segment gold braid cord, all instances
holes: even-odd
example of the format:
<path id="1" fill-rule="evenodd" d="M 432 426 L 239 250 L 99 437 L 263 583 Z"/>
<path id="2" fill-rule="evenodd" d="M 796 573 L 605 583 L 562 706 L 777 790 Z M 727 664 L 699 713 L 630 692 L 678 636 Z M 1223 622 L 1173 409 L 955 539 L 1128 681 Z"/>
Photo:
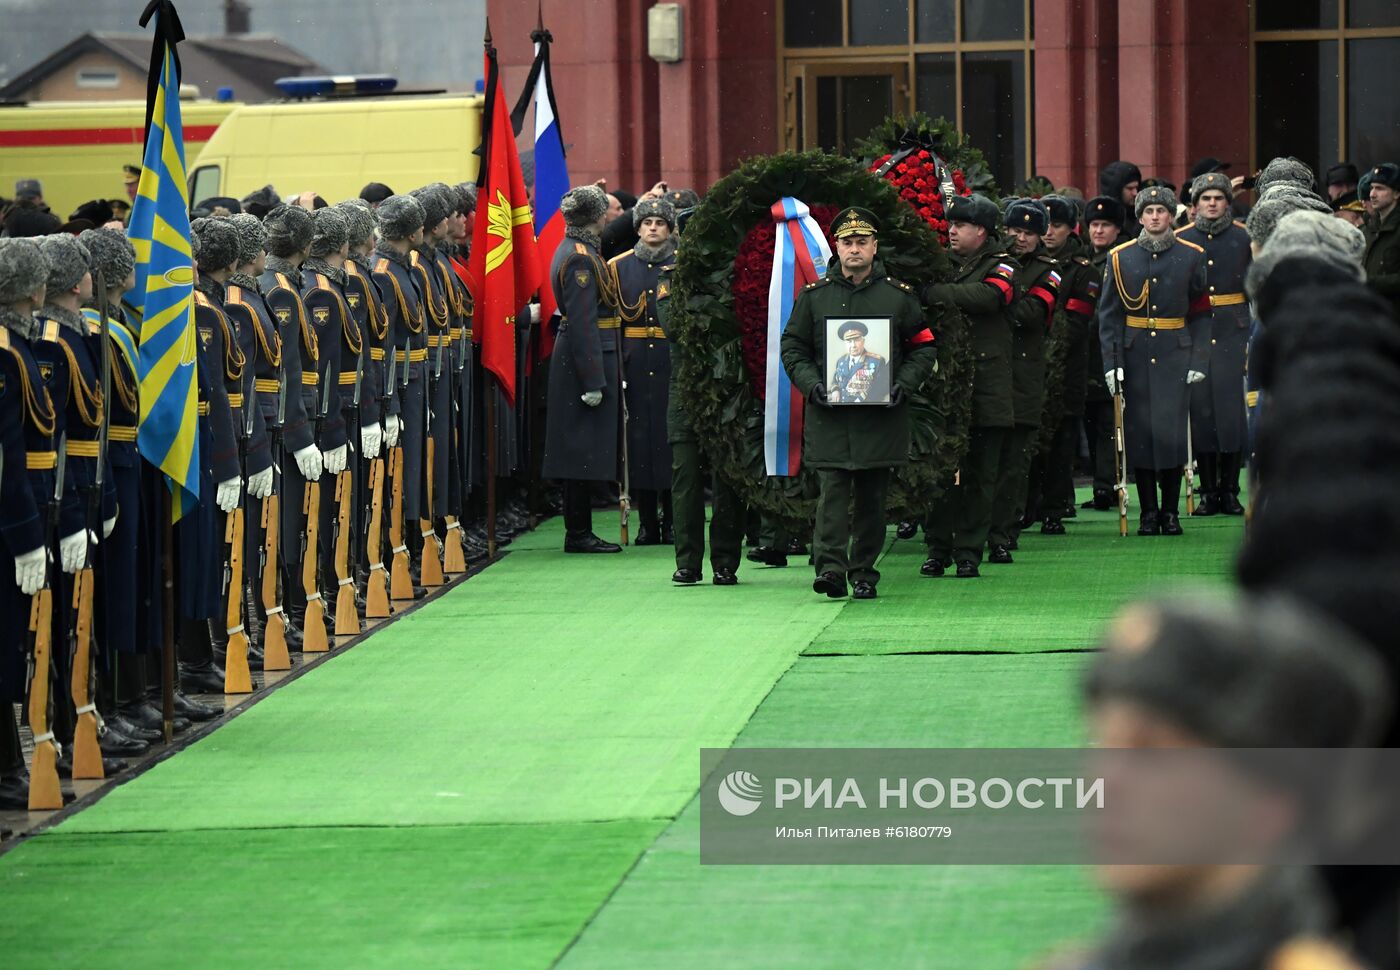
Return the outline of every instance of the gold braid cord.
<path id="1" fill-rule="evenodd" d="M 376 271 L 381 273 L 389 279 L 393 287 L 400 310 L 401 320 L 410 333 L 417 334 L 422 333 L 425 321 L 423 307 L 420 303 L 417 315 L 409 313 L 404 295 L 396 277 L 387 267 L 388 262 L 387 258 L 381 258 L 380 267 Z M 388 324 L 386 312 L 386 334 Z"/>
<path id="2" fill-rule="evenodd" d="M 629 303 L 623 293 L 617 268 L 619 263 L 630 256 L 630 253 L 624 253 L 610 260 L 608 266 L 610 277 L 610 284 L 617 294 L 617 304 L 620 316 L 624 323 L 633 323 L 643 318 L 646 314 L 647 298 L 645 291 L 641 292 L 636 303 Z"/>
<path id="3" fill-rule="evenodd" d="M 423 264 L 420 254 L 415 250 L 410 256 L 413 267 L 419 272 L 422 277 L 424 288 L 424 301 L 427 305 L 427 312 L 437 330 L 446 329 L 448 325 L 448 307 L 445 296 L 441 301 L 440 306 L 438 300 L 434 298 L 431 274 Z"/>
<path id="4" fill-rule="evenodd" d="M 26 406 L 31 422 L 42 436 L 51 437 L 54 433 L 56 426 L 56 413 L 47 388 L 38 388 L 42 393 L 42 399 L 37 395 L 30 381 L 27 367 L 23 358 L 15 347 L 5 347 L 15 358 L 23 389 Z"/>
<path id="5" fill-rule="evenodd" d="M 70 372 L 70 396 L 77 404 L 80 416 L 84 424 L 93 428 L 101 427 L 104 408 L 102 393 L 100 388 L 89 388 L 83 379 L 81 370 L 69 345 L 61 339 L 59 343 L 68 361 Z"/>
<path id="6" fill-rule="evenodd" d="M 281 363 L 282 351 L 280 334 L 273 330 L 272 335 L 275 346 L 269 345 L 266 335 L 254 308 L 242 299 L 242 290 L 236 287 L 231 287 L 229 291 L 231 295 L 228 302 L 240 307 L 246 311 L 249 318 L 249 322 L 264 356 L 274 368 L 280 367 Z"/>
<path id="7" fill-rule="evenodd" d="M 1111 259 L 1116 287 L 1127 311 L 1139 311 L 1148 304 L 1149 294 L 1149 281 L 1145 279 L 1141 290 L 1136 297 L 1130 297 L 1127 292 L 1122 278 L 1118 251 L 1113 251 Z"/>
<path id="8" fill-rule="evenodd" d="M 298 315 L 302 339 L 312 361 L 319 362 L 319 344 L 315 333 L 311 328 L 306 316 L 304 304 L 297 290 L 292 288 L 285 274 L 276 274 L 280 286 L 293 295 Z"/>

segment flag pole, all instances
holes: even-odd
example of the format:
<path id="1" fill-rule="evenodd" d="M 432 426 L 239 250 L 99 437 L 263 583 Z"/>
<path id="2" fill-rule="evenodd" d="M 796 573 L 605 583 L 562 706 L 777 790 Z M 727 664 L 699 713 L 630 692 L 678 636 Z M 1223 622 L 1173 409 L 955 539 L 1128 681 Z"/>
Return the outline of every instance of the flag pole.
<path id="1" fill-rule="evenodd" d="M 161 675 L 163 736 L 165 744 L 170 744 L 173 739 L 175 676 L 175 630 L 173 547 L 173 501 L 170 483 L 165 483 L 161 501 L 162 535 L 162 609 L 163 613 L 162 636 L 162 671 Z"/>

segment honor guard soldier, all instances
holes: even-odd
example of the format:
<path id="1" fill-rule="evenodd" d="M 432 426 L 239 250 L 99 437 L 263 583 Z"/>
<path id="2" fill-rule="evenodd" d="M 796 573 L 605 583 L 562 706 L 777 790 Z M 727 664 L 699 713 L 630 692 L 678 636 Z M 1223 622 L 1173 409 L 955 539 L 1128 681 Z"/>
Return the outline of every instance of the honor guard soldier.
<path id="1" fill-rule="evenodd" d="M 324 466 L 324 456 L 316 439 L 315 420 L 320 402 L 319 344 L 300 295 L 301 263 L 307 258 L 314 233 L 310 212 L 295 206 L 278 205 L 264 217 L 266 260 L 259 282 L 264 299 L 274 318 L 280 336 L 285 402 L 285 420 L 281 432 L 284 451 L 290 451 L 294 461 L 284 463 L 280 506 L 282 533 L 279 543 L 283 558 L 286 619 L 297 633 L 289 634 L 292 646 L 301 645 L 306 604 L 304 585 L 300 574 L 299 551 L 307 527 L 304 503 L 307 483 L 319 484 Z"/>
<path id="2" fill-rule="evenodd" d="M 1028 478 L 1044 407 L 1046 370 L 1045 343 L 1059 298 L 1061 276 L 1056 261 L 1045 253 L 1042 239 L 1048 226 L 1048 211 L 1038 199 L 1013 199 L 1005 213 L 1006 232 L 1020 267 L 1016 277 L 1019 294 L 1008 312 L 1012 327 L 1012 373 L 1013 429 L 1003 443 L 988 543 L 991 563 L 1006 564 L 1012 563 L 1011 549 L 1016 545 L 1026 504 Z"/>
<path id="3" fill-rule="evenodd" d="M 1206 281 L 1206 255 L 1199 246 L 1176 238 L 1171 224 L 1177 201 L 1173 191 L 1156 185 L 1138 194 L 1135 211 L 1142 228 L 1139 237 L 1112 250 L 1099 306 L 1098 324 L 1108 390 L 1124 396 L 1126 456 L 1135 476 L 1141 511 L 1139 535 L 1180 535 L 1179 502 L 1183 470 L 1187 462 L 1188 385 L 1204 381 L 1210 355 L 1210 307 Z"/>
<path id="4" fill-rule="evenodd" d="M 657 315 L 659 276 L 674 265 L 676 246 L 674 235 L 676 216 L 673 204 L 663 199 L 641 199 L 632 210 L 632 219 L 640 238 L 632 250 L 610 260 L 620 295 L 623 332 L 623 365 L 627 414 L 629 493 L 641 520 L 635 545 L 672 544 L 671 448 L 667 439 L 666 416 L 671 367 L 669 345 Z"/>
<path id="5" fill-rule="evenodd" d="M 32 349 L 46 327 L 32 315 L 44 302 L 49 266 L 39 246 L 30 239 L 0 238 L 0 810 L 25 810 L 28 806 L 29 780 L 12 705 L 23 702 L 28 694 L 26 679 L 31 599 L 48 580 L 49 506 L 53 500 L 57 418 Z M 49 688 L 56 694 L 66 686 L 51 679 Z"/>
<path id="6" fill-rule="evenodd" d="M 1011 328 L 1006 314 L 1015 296 L 1014 280 L 1016 267 L 996 233 L 999 211 L 989 199 L 976 195 L 951 199 L 948 209 L 953 279 L 924 288 L 923 303 L 955 306 L 968 319 L 975 358 L 971 384 L 961 390 L 973 399 L 968 451 L 962 462 L 957 484 L 949 483 L 929 514 L 925 527 L 928 555 L 919 572 L 926 576 L 941 576 L 949 565 L 956 563 L 958 578 L 976 577 L 991 526 L 993 505 L 1003 448 L 1014 426 Z"/>
<path id="7" fill-rule="evenodd" d="M 1117 478 L 1115 463 L 1113 395 L 1108 392 L 1103 376 L 1106 371 L 1097 329 L 1097 304 L 1095 315 L 1090 321 L 1087 339 L 1087 376 L 1085 392 L 1085 429 L 1093 471 L 1092 497 L 1080 506 L 1087 509 L 1107 510 L 1114 505 L 1114 489 Z M 1125 215 L 1122 205 L 1115 197 L 1099 196 L 1086 203 L 1084 219 L 1092 270 L 1101 291 L 1110 250 L 1118 244 Z"/>
<path id="8" fill-rule="evenodd" d="M 436 244 L 438 269 L 453 317 L 449 358 L 451 362 L 453 392 L 451 448 L 453 462 L 445 494 L 446 527 L 449 531 L 447 542 L 459 544 L 467 562 L 485 558 L 487 546 L 468 533 L 463 520 L 471 490 L 473 464 L 484 466 L 484 462 L 475 457 L 481 450 L 482 435 L 475 434 L 477 385 L 474 364 L 472 321 L 473 302 L 464 278 L 466 251 L 464 245 L 470 240 L 469 221 L 475 210 L 475 186 L 434 184 L 450 201 L 447 236 Z M 519 402 L 528 398 L 523 378 L 530 330 L 526 315 L 516 325 L 517 338 L 522 342 L 517 355 Z M 460 272 L 456 259 L 463 259 Z M 459 561 L 455 565 L 459 569 L 466 564 Z M 502 515 L 498 497 L 498 518 Z"/>
<path id="9" fill-rule="evenodd" d="M 1372 213 L 1365 228 L 1367 244 L 1364 261 L 1368 285 L 1391 302 L 1397 321 L 1400 321 L 1400 204 L 1400 166 L 1393 162 L 1386 162 L 1371 169 L 1363 178 L 1369 184 L 1362 202 L 1370 202 Z"/>
<path id="10" fill-rule="evenodd" d="M 936 357 L 932 336 L 913 288 L 887 275 L 878 256 L 879 220 L 869 211 L 855 206 L 841 211 L 830 227 L 837 247 L 823 279 L 802 289 L 781 341 L 781 359 L 794 387 L 813 405 L 806 413 L 803 464 L 817 470 L 820 486 L 813 545 L 815 571 L 814 591 L 834 598 L 845 597 L 849 578 L 854 599 L 875 599 L 880 573 L 874 568 L 885 537 L 885 498 L 893 468 L 907 463 L 910 444 L 908 395 L 918 391 L 933 371 Z M 850 386 L 826 386 L 828 328 L 833 318 L 889 320 L 889 390 L 883 402 L 871 401 L 872 393 L 864 392 L 866 403 L 844 403 Z"/>
<path id="11" fill-rule="evenodd" d="M 446 238 L 450 228 L 448 218 L 452 203 L 438 187 L 429 185 L 410 192 L 424 210 L 423 237 L 409 256 L 415 280 L 422 295 L 426 315 L 427 351 L 428 424 L 424 433 L 432 449 L 425 449 L 425 475 L 418 485 L 422 489 L 421 538 L 426 544 L 423 556 L 440 554 L 436 528 L 445 508 L 450 461 L 452 387 L 450 350 L 452 333 L 457 315 L 450 304 L 436 261 L 438 243 Z M 426 458 L 427 450 L 431 450 L 431 462 Z"/>
<path id="12" fill-rule="evenodd" d="M 610 272 L 599 253 L 600 235 L 607 217 L 608 197 L 596 186 L 573 187 L 560 201 L 567 235 L 553 256 L 550 281 L 561 316 L 556 343 L 550 359 L 546 442 L 542 475 L 563 482 L 566 553 L 617 553 L 622 547 L 597 536 L 592 530 L 591 483 L 619 481 L 618 443 L 621 430 L 619 335 L 619 301 Z"/>
<path id="13" fill-rule="evenodd" d="M 409 195 L 397 195 L 384 199 L 376 209 L 378 243 L 373 256 L 373 281 L 378 287 L 388 316 L 390 337 L 394 348 L 390 371 L 395 383 L 385 424 L 385 446 L 389 449 L 402 448 L 402 464 L 398 470 L 404 528 L 403 546 L 394 553 L 401 561 L 407 556 L 409 543 L 416 545 L 417 524 L 423 513 L 422 497 L 425 445 L 427 337 L 425 330 L 426 310 L 409 254 L 422 243 L 425 212 L 419 201 Z"/>
<path id="14" fill-rule="evenodd" d="M 1200 175 L 1190 187 L 1195 208 L 1194 224 L 1177 230 L 1178 239 L 1200 246 L 1206 254 L 1207 289 L 1211 308 L 1209 364 L 1206 380 L 1193 386 L 1189 396 L 1194 455 L 1201 474 L 1200 500 L 1193 514 L 1207 516 L 1215 514 L 1242 515 L 1245 510 L 1239 501 L 1240 475 L 1247 437 L 1244 389 L 1246 350 L 1250 331 L 1251 313 L 1244 294 L 1244 279 L 1252 259 L 1250 237 L 1243 223 L 1233 220 L 1231 182 L 1227 176 L 1217 172 Z"/>

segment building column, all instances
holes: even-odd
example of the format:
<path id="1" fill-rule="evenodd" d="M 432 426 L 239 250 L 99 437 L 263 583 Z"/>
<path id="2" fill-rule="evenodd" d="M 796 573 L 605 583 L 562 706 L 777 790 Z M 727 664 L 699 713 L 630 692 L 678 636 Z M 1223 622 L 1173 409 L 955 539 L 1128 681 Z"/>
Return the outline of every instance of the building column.
<path id="1" fill-rule="evenodd" d="M 1118 157 L 1118 18 L 1115 0 L 1067 0 L 1035 4 L 1035 80 L 1036 170 L 1057 185 L 1075 185 L 1089 198 L 1097 194 L 1097 172 L 1102 165 Z"/>

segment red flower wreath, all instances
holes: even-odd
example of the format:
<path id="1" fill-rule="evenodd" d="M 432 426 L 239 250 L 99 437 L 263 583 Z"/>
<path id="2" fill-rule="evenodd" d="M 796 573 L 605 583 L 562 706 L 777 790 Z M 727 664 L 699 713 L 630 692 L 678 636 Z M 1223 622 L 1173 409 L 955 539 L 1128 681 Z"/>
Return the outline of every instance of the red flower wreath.
<path id="1" fill-rule="evenodd" d="M 948 223 L 944 216 L 944 202 L 937 170 L 937 160 L 927 149 L 921 149 L 905 157 L 883 175 L 900 190 L 900 194 L 939 235 L 940 241 L 945 248 L 948 244 Z M 964 196 L 971 194 L 961 170 L 953 168 L 952 177 L 955 193 Z M 892 155 L 887 153 L 873 162 L 869 170 L 877 171 L 891 159 Z"/>

